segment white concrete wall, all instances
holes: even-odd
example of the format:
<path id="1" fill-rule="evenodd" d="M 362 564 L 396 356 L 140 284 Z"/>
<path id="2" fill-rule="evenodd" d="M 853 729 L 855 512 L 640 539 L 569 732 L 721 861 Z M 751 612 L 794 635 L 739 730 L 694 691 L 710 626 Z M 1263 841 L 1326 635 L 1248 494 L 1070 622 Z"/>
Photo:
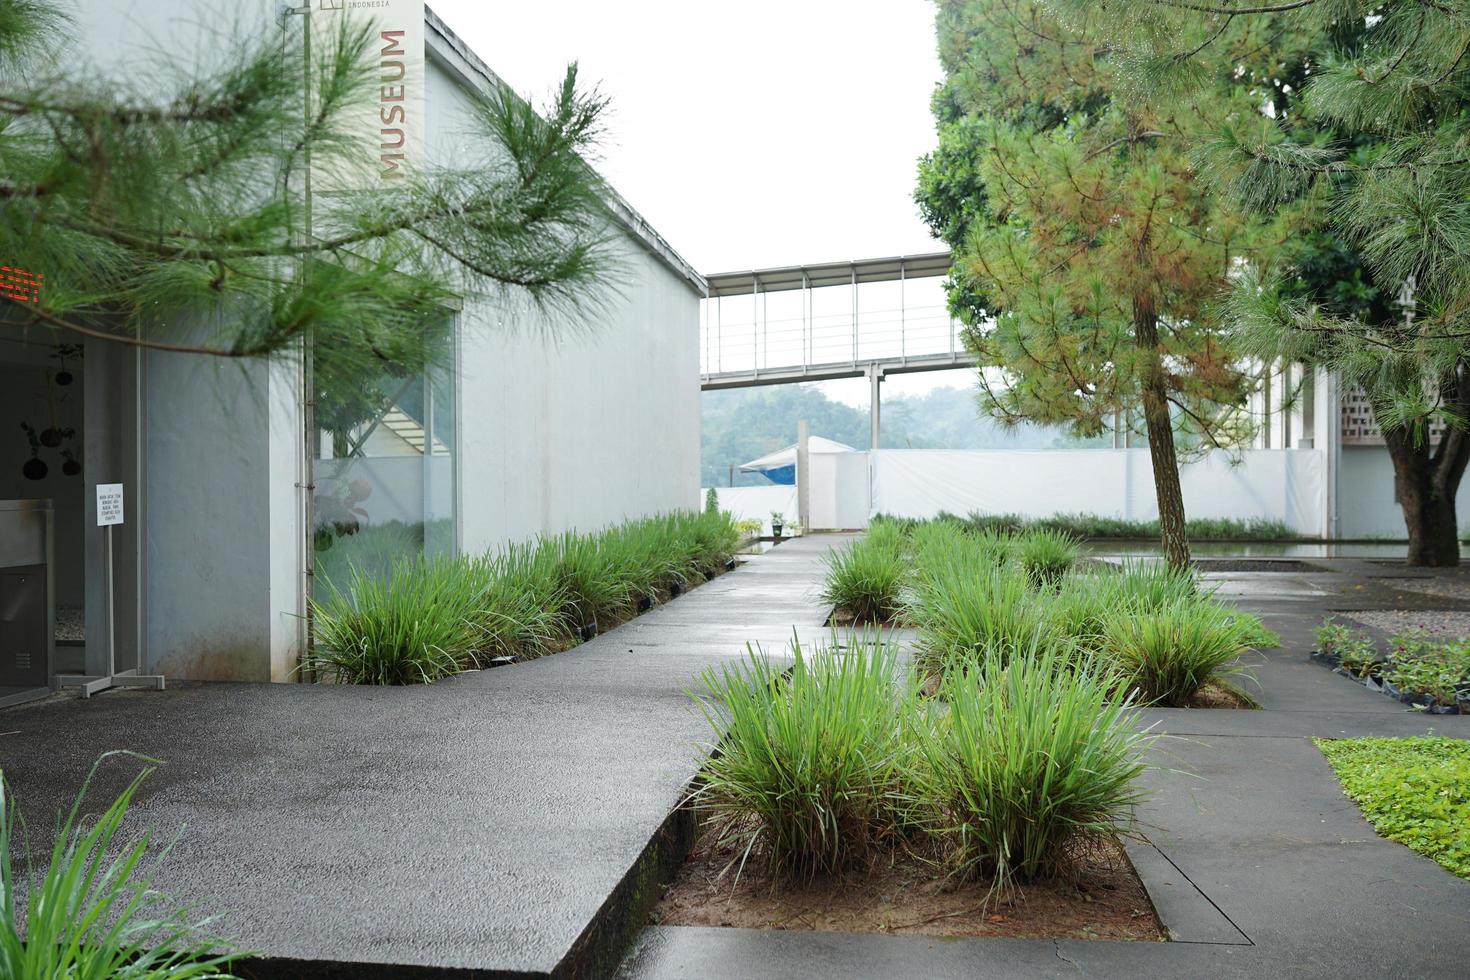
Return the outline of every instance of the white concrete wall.
<path id="1" fill-rule="evenodd" d="M 1396 501 L 1392 463 L 1386 448 L 1381 446 L 1349 446 L 1342 447 L 1340 496 L 1342 508 L 1341 519 L 1341 536 L 1345 538 L 1389 538 L 1403 541 L 1407 536 L 1402 510 Z M 1457 516 L 1462 530 L 1470 526 L 1470 480 L 1464 480 L 1456 499 Z"/>
<path id="2" fill-rule="evenodd" d="M 568 528 L 591 529 L 634 517 L 688 507 L 698 492 L 700 402 L 698 378 L 699 296 L 690 284 L 633 235 L 623 234 L 620 243 L 623 272 L 600 306 L 580 314 L 551 316 L 532 310 L 523 299 L 468 303 L 459 320 L 461 351 L 458 381 L 459 471 L 463 550 L 473 553 Z M 430 157 L 454 160 L 465 146 L 465 75 L 474 76 L 475 66 L 452 51 L 428 62 Z"/>
<path id="3" fill-rule="evenodd" d="M 1102 449 L 1007 451 L 893 450 L 873 452 L 873 512 L 909 517 L 931 517 L 940 512 L 1018 513 L 1030 517 L 1082 512 L 1135 520 L 1157 519 L 1151 464 L 1147 449 Z M 1187 516 L 1201 518 L 1265 518 L 1283 521 L 1305 535 L 1319 535 L 1322 530 L 1323 454 L 1316 450 L 1253 450 L 1241 452 L 1238 464 L 1221 452 L 1181 465 L 1181 481 Z"/>
<path id="4" fill-rule="evenodd" d="M 720 509 L 729 513 L 737 520 L 758 520 L 762 522 L 761 535 L 771 535 L 771 517 L 772 512 L 781 513 L 788 522 L 795 522 L 797 518 L 797 491 L 794 485 L 773 485 L 738 487 L 721 487 L 716 489 Z M 703 508 L 703 492 L 701 490 L 699 507 Z"/>
<path id="5" fill-rule="evenodd" d="M 297 476 L 298 417 L 290 366 L 222 364 L 187 355 L 153 352 L 147 356 L 144 381 L 145 449 L 147 480 L 147 644 L 149 665 L 171 676 L 195 679 L 285 680 L 294 665 L 296 617 L 300 613 Z"/>

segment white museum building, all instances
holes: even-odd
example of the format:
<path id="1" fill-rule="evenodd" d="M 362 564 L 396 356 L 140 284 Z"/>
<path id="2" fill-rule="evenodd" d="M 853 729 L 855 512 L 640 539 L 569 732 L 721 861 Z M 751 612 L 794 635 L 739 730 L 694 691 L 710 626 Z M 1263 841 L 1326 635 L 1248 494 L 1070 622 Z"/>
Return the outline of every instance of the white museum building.
<path id="1" fill-rule="evenodd" d="M 379 526 L 414 549 L 476 553 L 566 529 L 592 530 L 623 519 L 687 508 L 699 489 L 699 306 L 705 282 L 632 208 L 613 194 L 623 268 L 616 296 L 567 343 L 534 326 L 516 303 L 468 302 L 453 314 L 454 364 L 437 377 L 393 378 L 380 411 L 348 433 L 306 433 L 304 371 L 288 362 L 219 365 L 210 358 L 32 331 L 0 334 L 0 596 L 32 612 L 6 619 L 0 641 L 0 704 L 45 692 L 57 673 L 97 676 L 111 669 L 178 679 L 292 681 L 304 639 L 308 564 L 332 567 L 336 524 Z M 405 155 L 452 156 L 469 93 L 501 82 L 421 0 L 382 0 L 369 5 L 312 0 L 314 17 L 353 16 L 347 8 L 362 6 L 407 50 Z M 209 24 L 259 18 L 259 29 L 299 38 L 302 29 L 273 2 L 219 6 L 220 0 L 81 0 L 73 46 L 101 72 L 121 71 L 137 52 L 175 51 L 192 58 L 220 40 Z M 99 526 L 97 486 L 121 484 L 124 520 L 109 531 Z M 381 134 L 364 128 L 364 153 L 379 159 Z"/>

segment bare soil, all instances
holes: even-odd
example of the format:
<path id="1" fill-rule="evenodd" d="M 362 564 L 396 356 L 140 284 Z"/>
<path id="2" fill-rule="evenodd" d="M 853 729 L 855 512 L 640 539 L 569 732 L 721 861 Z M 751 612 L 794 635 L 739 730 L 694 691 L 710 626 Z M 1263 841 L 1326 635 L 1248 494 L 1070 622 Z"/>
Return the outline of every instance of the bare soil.
<path id="1" fill-rule="evenodd" d="M 1210 681 L 1203 686 L 1189 701 L 1186 707 L 1193 708 L 1224 709 L 1251 709 L 1259 707 L 1237 690 L 1218 681 Z"/>
<path id="2" fill-rule="evenodd" d="M 1017 886 L 1010 894 L 989 894 L 988 883 L 945 882 L 943 871 L 913 855 L 895 853 L 867 871 L 794 883 L 770 873 L 760 855 L 752 855 L 736 881 L 737 848 L 719 846 L 715 835 L 706 828 L 678 876 L 651 915 L 655 924 L 968 937 L 1121 939 L 1157 941 L 1165 938 L 1157 915 L 1123 848 L 1115 842 L 1098 842 L 1081 855 L 1069 880 Z"/>

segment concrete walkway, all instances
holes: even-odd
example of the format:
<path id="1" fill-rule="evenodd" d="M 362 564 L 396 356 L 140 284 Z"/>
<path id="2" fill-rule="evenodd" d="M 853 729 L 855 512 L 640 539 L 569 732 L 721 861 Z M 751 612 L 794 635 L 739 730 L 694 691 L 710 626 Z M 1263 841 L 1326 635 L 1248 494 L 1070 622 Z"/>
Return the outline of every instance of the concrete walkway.
<path id="1" fill-rule="evenodd" d="M 617 911 L 640 906 L 681 830 L 668 817 L 696 770 L 706 727 L 686 695 L 699 671 L 740 655 L 748 641 L 780 649 L 793 633 L 820 638 L 825 611 L 815 597 L 824 552 L 840 538 L 799 538 L 571 652 L 424 687 L 396 689 L 220 684 L 52 701 L 0 712 L 0 764 L 39 839 L 101 752 L 125 747 L 167 760 L 148 784 L 129 821 L 178 842 L 155 883 L 202 914 L 219 914 L 218 931 L 265 955 L 250 973 L 259 977 L 463 977 L 611 975 L 633 978 L 1095 976 L 1127 978 L 1465 976 L 1470 959 L 1470 886 L 1405 848 L 1377 837 L 1341 790 L 1308 736 L 1437 732 L 1470 738 L 1470 718 L 1421 716 L 1306 661 L 1311 629 L 1326 608 L 1402 606 L 1365 563 L 1320 562 L 1332 571 L 1221 575 L 1222 590 L 1262 612 L 1288 643 L 1256 669 L 1266 711 L 1150 711 L 1148 717 L 1173 736 L 1160 744 L 1144 819 L 1150 842 L 1131 851 L 1174 943 L 964 940 L 721 929 L 646 928 Z M 136 770 L 115 759 L 93 799 L 101 804 Z M 1420 596 L 1427 607 L 1455 607 L 1453 602 Z M 620 969 L 615 957 L 638 937 Z"/>
<path id="2" fill-rule="evenodd" d="M 1211 574 L 1222 593 L 1261 613 L 1287 644 L 1255 668 L 1263 711 L 1150 710 L 1145 718 L 1172 736 L 1159 744 L 1148 780 L 1155 794 L 1140 814 L 1150 843 L 1129 850 L 1174 941 L 1166 943 L 1002 940 L 945 940 L 923 937 L 652 927 L 622 966 L 625 980 L 692 978 L 1076 977 L 1149 978 L 1222 977 L 1470 977 L 1470 884 L 1396 843 L 1379 838 L 1348 799 L 1309 737 L 1438 733 L 1470 738 L 1470 716 L 1424 716 L 1307 661 L 1312 630 L 1327 609 L 1404 608 L 1409 599 L 1377 581 L 1387 570 L 1370 562 L 1319 561 L 1325 572 Z M 1420 608 L 1466 608 L 1462 603 L 1420 595 Z"/>
<path id="3" fill-rule="evenodd" d="M 177 841 L 154 884 L 201 914 L 219 915 L 216 931 L 265 956 L 253 975 L 361 977 L 607 975 L 641 924 L 598 915 L 642 864 L 701 761 L 696 745 L 708 728 L 686 694 L 700 670 L 742 654 L 747 642 L 784 645 L 795 627 L 816 638 L 826 613 L 813 594 L 830 538 L 790 540 L 762 557 L 568 653 L 420 687 L 398 688 L 237 684 L 183 685 L 165 692 L 121 691 L 90 700 L 58 699 L 0 712 L 0 764 L 41 848 L 50 846 L 47 833 L 99 754 L 127 748 L 164 760 L 129 817 L 131 825 Z M 92 798 L 101 807 L 138 769 L 134 763 L 113 759 Z"/>

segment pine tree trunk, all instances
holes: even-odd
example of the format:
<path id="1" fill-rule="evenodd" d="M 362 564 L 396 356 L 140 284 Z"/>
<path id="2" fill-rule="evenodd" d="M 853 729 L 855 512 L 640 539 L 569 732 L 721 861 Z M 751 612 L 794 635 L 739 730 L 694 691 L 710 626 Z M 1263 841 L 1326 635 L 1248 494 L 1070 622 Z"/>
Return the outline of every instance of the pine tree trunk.
<path id="1" fill-rule="evenodd" d="M 1449 567 L 1459 565 L 1459 547 L 1456 496 L 1470 453 L 1470 441 L 1463 430 L 1451 430 L 1433 447 L 1425 439 L 1416 441 L 1406 429 L 1385 430 L 1384 436 L 1394 468 L 1397 498 L 1402 510 L 1409 541 L 1407 563 L 1412 566 Z"/>
<path id="2" fill-rule="evenodd" d="M 1145 365 L 1141 388 L 1144 415 L 1149 445 L 1158 510 L 1163 554 L 1171 568 L 1182 569 L 1190 566 L 1190 553 L 1186 533 L 1185 516 L 1171 416 L 1168 407 L 1166 381 L 1159 354 L 1158 318 L 1152 295 L 1140 292 L 1133 299 L 1133 321 L 1136 344 L 1142 353 Z"/>

